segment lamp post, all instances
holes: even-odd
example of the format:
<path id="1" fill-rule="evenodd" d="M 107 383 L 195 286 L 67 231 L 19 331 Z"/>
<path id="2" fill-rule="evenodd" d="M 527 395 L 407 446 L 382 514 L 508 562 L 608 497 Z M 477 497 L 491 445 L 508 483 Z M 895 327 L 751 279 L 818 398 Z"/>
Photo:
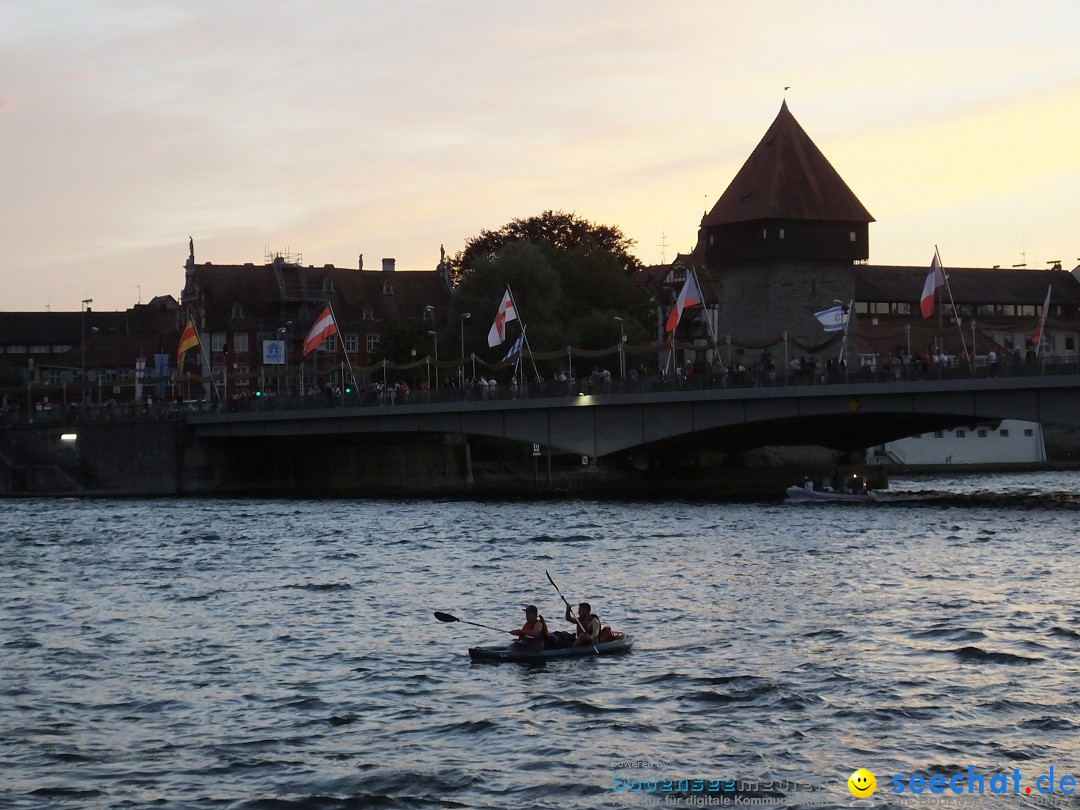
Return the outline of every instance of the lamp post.
<path id="1" fill-rule="evenodd" d="M 461 365 L 459 371 L 459 387 L 464 391 L 464 322 L 471 317 L 471 312 L 465 312 L 460 317 L 461 358 Z"/>
<path id="2" fill-rule="evenodd" d="M 86 340 L 85 315 L 89 304 L 93 303 L 93 299 L 90 298 L 81 300 L 81 327 L 82 337 L 81 341 L 82 367 L 82 379 L 81 383 L 82 393 L 82 400 L 85 404 L 86 394 L 85 386 L 86 378 Z"/>
<path id="3" fill-rule="evenodd" d="M 102 374 L 100 356 L 100 331 L 98 327 L 91 326 L 90 331 L 95 340 L 96 364 L 95 362 L 97 383 L 97 404 L 100 408 L 102 402 L 101 379 Z"/>
<path id="4" fill-rule="evenodd" d="M 623 318 L 618 316 L 614 316 L 614 320 L 619 323 L 620 335 L 619 351 L 620 367 L 620 380 L 625 379 L 625 363 L 624 346 L 626 338 L 624 328 Z"/>
<path id="5" fill-rule="evenodd" d="M 439 370 L 438 365 L 439 361 L 438 342 L 438 338 L 437 331 L 433 330 L 429 330 L 428 335 L 433 337 L 435 361 L 435 388 L 438 389 L 439 385 Z"/>
<path id="6" fill-rule="evenodd" d="M 291 329 L 292 321 L 290 320 L 284 326 L 277 329 L 280 341 L 282 339 L 284 375 L 288 376 L 287 353 L 287 344 L 286 333 Z M 278 396 L 281 397 L 281 382 L 282 374 L 278 374 Z M 291 392 L 291 385 L 286 385 L 286 393 Z"/>

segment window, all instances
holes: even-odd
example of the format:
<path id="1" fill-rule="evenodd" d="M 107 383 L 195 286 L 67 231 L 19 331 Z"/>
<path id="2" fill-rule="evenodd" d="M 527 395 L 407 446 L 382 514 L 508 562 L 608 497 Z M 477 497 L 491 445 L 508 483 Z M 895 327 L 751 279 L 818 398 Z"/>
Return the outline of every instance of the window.
<path id="1" fill-rule="evenodd" d="M 1029 428 L 1025 428 L 1027 429 L 1024 429 L 1024 436 L 1030 438 L 1034 436 L 1034 434 L 1033 429 Z"/>
<path id="2" fill-rule="evenodd" d="M 383 285 L 382 291 L 384 296 L 390 296 L 394 295 L 394 290 L 392 282 L 386 281 Z"/>
<path id="3" fill-rule="evenodd" d="M 219 353 L 225 351 L 226 341 L 226 334 L 224 333 L 215 332 L 211 334 L 211 351 Z"/>
<path id="4" fill-rule="evenodd" d="M 348 333 L 344 335 L 345 352 L 354 354 L 357 352 L 358 344 L 358 333 Z"/>
<path id="5" fill-rule="evenodd" d="M 967 431 L 958 429 L 955 433 L 956 438 L 965 438 L 966 436 L 966 432 Z"/>
<path id="6" fill-rule="evenodd" d="M 369 355 L 377 351 L 380 345 L 380 334 L 376 333 L 368 333 L 366 336 L 366 348 Z"/>
<path id="7" fill-rule="evenodd" d="M 331 335 L 324 340 L 320 346 L 321 349 L 328 352 L 336 352 L 338 343 L 336 335 Z"/>
<path id="8" fill-rule="evenodd" d="M 47 370 L 43 372 L 43 382 L 48 385 L 58 385 L 62 383 L 60 370 Z"/>
<path id="9" fill-rule="evenodd" d="M 22 354 L 27 352 L 27 347 L 24 345 L 9 345 L 7 348 L 7 353 Z"/>
<path id="10" fill-rule="evenodd" d="M 1075 336 L 1065 336 L 1064 340 L 1065 352 L 1075 352 Z"/>
<path id="11" fill-rule="evenodd" d="M 323 281 L 322 288 L 323 292 L 330 293 L 334 292 L 334 285 L 332 279 L 326 276 Z"/>
<path id="12" fill-rule="evenodd" d="M 856 232 L 852 231 L 849 235 L 849 241 L 853 243 L 857 241 L 857 239 Z"/>
<path id="13" fill-rule="evenodd" d="M 767 238 L 767 229 L 762 228 L 762 238 L 763 240 Z"/>
<path id="14" fill-rule="evenodd" d="M 233 345 L 235 353 L 247 353 L 249 350 L 249 337 L 248 333 L 234 333 L 233 340 Z"/>
<path id="15" fill-rule="evenodd" d="M 51 347 L 46 344 L 36 344 L 29 347 L 29 352 L 33 354 L 44 354 L 51 353 Z"/>
<path id="16" fill-rule="evenodd" d="M 782 241 L 785 237 L 785 231 L 783 228 L 779 229 L 779 237 Z"/>
<path id="17" fill-rule="evenodd" d="M 240 319 L 244 318 L 244 309 L 241 303 L 235 303 L 232 305 L 231 316 L 234 319 Z"/>
<path id="18" fill-rule="evenodd" d="M 1007 438 L 1009 435 L 1009 430 L 1007 429 L 1002 429 L 999 431 L 999 435 L 1004 438 Z"/>
<path id="19" fill-rule="evenodd" d="M 372 305 L 365 305 L 362 312 L 362 320 L 369 321 L 374 321 L 374 313 Z"/>
<path id="20" fill-rule="evenodd" d="M 982 438 L 986 438 L 990 435 L 989 434 L 988 430 L 984 429 L 979 429 L 977 433 L 978 433 L 978 437 Z"/>
<path id="21" fill-rule="evenodd" d="M 249 367 L 245 365 L 238 365 L 235 367 L 234 378 L 234 382 L 237 387 L 250 387 Z"/>

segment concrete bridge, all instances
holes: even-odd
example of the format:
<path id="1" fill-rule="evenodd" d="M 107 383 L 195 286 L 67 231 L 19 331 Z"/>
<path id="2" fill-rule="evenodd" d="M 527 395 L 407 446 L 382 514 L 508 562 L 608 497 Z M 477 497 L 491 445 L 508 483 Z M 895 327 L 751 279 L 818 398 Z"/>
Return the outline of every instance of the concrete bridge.
<path id="1" fill-rule="evenodd" d="M 651 392 L 527 397 L 487 401 L 460 401 L 420 404 L 341 407 L 191 415 L 185 418 L 197 441 L 231 440 L 246 443 L 266 439 L 309 439 L 320 443 L 335 439 L 356 443 L 402 441 L 441 434 L 486 437 L 542 446 L 546 451 L 571 453 L 598 459 L 628 452 L 671 454 L 703 449 L 732 453 L 763 446 L 813 445 L 844 451 L 857 451 L 906 436 L 969 425 L 992 424 L 1006 417 L 1080 429 L 1080 373 L 1058 375 L 724 388 Z"/>

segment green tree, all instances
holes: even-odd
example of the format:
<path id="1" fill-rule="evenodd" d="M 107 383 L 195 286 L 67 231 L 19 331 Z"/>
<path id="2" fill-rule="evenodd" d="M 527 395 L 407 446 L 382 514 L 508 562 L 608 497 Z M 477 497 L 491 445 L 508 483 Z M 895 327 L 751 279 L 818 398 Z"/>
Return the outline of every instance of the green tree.
<path id="1" fill-rule="evenodd" d="M 461 313 L 470 312 L 474 316 L 466 321 L 465 343 L 467 356 L 472 351 L 490 361 L 500 360 L 510 346 L 487 347 L 487 338 L 496 310 L 507 288 L 511 288 L 516 304 L 520 309 L 518 322 L 507 326 L 508 343 L 518 336 L 522 320 L 529 326 L 527 336 L 531 346 L 538 351 L 564 346 L 565 325 L 559 314 L 559 306 L 563 298 L 560 278 L 538 246 L 527 241 L 506 244 L 495 257 L 480 259 L 474 271 L 464 278 L 455 291 L 451 317 L 460 320 Z"/>
<path id="2" fill-rule="evenodd" d="M 483 230 L 479 235 L 468 240 L 463 250 L 448 261 L 455 278 L 464 277 L 474 270 L 482 259 L 492 259 L 510 242 L 527 241 L 537 245 L 549 258 L 586 245 L 613 255 L 626 275 L 631 276 L 642 268 L 641 262 L 629 252 L 634 243 L 615 226 L 597 225 L 568 213 L 549 210 L 532 217 L 513 220 L 495 231 Z"/>
<path id="3" fill-rule="evenodd" d="M 640 267 L 640 262 L 628 252 L 631 243 L 616 227 L 595 225 L 569 214 L 548 211 L 536 217 L 515 220 L 497 231 L 485 231 L 467 242 L 465 249 L 452 260 L 460 272 L 449 322 L 456 318 L 465 325 L 466 355 L 472 350 L 489 360 L 501 359 L 507 347 L 503 346 L 488 350 L 486 336 L 499 301 L 509 284 L 528 328 L 528 341 L 535 351 L 548 351 L 571 346 L 599 349 L 617 345 L 620 333 L 619 316 L 629 342 L 644 343 L 651 341 L 653 314 L 648 295 L 634 282 L 633 275 Z M 516 327 L 508 328 L 508 340 L 517 336 Z M 459 320 L 466 311 L 473 316 L 464 322 Z"/>

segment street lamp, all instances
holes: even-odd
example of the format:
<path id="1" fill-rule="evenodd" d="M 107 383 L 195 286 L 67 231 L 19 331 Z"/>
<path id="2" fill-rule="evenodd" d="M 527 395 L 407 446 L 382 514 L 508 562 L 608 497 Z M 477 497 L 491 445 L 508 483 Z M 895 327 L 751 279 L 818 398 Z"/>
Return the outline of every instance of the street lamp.
<path id="1" fill-rule="evenodd" d="M 620 333 L 619 353 L 620 363 L 620 380 L 625 379 L 625 365 L 624 344 L 626 338 L 624 328 L 623 318 L 618 316 L 614 316 L 614 320 L 619 323 Z"/>
<path id="2" fill-rule="evenodd" d="M 287 353 L 287 341 L 285 337 L 286 333 L 291 329 L 292 322 L 290 319 L 284 327 L 280 327 L 276 330 L 282 343 L 283 355 L 284 375 L 288 376 Z M 278 374 L 278 395 L 280 398 L 281 392 L 281 381 L 282 373 Z M 286 393 L 289 394 L 291 391 L 291 385 L 287 385 Z"/>
<path id="3" fill-rule="evenodd" d="M 429 330 L 428 335 L 433 337 L 434 344 L 435 364 L 435 388 L 439 388 L 439 373 L 438 364 L 439 360 L 438 345 L 438 338 L 437 331 Z"/>
<path id="4" fill-rule="evenodd" d="M 101 381 L 102 372 L 100 354 L 100 328 L 91 326 L 90 331 L 95 338 L 96 362 L 97 392 L 97 404 L 100 408 L 102 402 Z"/>
<path id="5" fill-rule="evenodd" d="M 81 341 L 82 365 L 82 399 L 85 404 L 86 397 L 85 385 L 86 379 L 86 342 L 85 315 L 89 304 L 93 303 L 93 299 L 89 298 L 81 300 L 81 327 L 82 337 Z"/>
<path id="6" fill-rule="evenodd" d="M 461 358 L 462 363 L 459 372 L 459 385 L 463 391 L 464 387 L 464 321 L 471 318 L 471 312 L 465 312 L 460 317 Z"/>

